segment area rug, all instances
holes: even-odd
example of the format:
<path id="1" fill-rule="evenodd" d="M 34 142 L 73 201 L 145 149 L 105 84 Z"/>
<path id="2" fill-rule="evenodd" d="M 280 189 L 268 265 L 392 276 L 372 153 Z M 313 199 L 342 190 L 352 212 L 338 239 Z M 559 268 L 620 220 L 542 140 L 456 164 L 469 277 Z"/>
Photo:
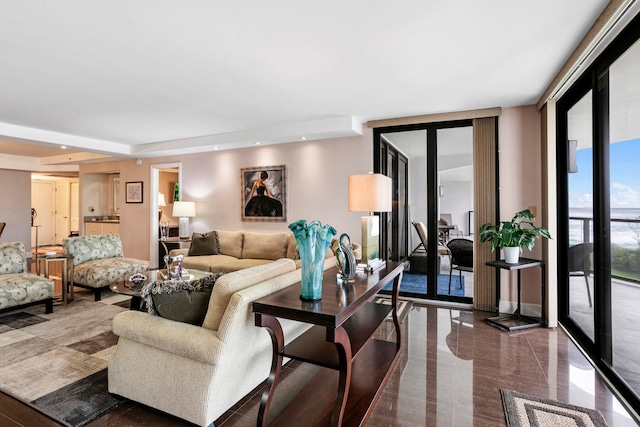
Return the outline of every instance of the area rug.
<path id="1" fill-rule="evenodd" d="M 403 275 L 400 285 L 400 292 L 423 294 L 427 294 L 427 284 L 426 275 L 422 274 L 409 273 L 405 272 Z M 438 294 L 457 296 L 465 296 L 464 275 L 462 278 L 462 287 L 460 284 L 460 277 L 454 274 L 451 278 L 451 292 L 449 295 L 449 275 L 440 274 L 438 277 Z M 392 291 L 392 283 L 388 283 L 382 290 L 388 291 Z"/>
<path id="2" fill-rule="evenodd" d="M 107 390 L 107 370 L 108 360 L 115 350 L 118 338 L 111 332 L 111 321 L 115 315 L 127 309 L 129 298 L 107 292 L 99 302 L 94 301 L 93 292 L 75 292 L 75 300 L 67 305 L 55 305 L 53 314 L 45 314 L 42 306 L 29 307 L 0 317 L 0 390 L 67 426 L 80 427 L 96 419 L 127 400 L 110 394 Z"/>
<path id="3" fill-rule="evenodd" d="M 409 313 L 413 304 L 411 301 L 399 300 L 398 317 L 399 322 L 402 324 Z M 377 297 L 375 303 L 387 305 L 391 306 L 392 302 L 391 298 Z M 392 320 L 392 312 L 387 317 L 388 320 Z"/>
<path id="4" fill-rule="evenodd" d="M 572 405 L 552 400 L 544 399 L 519 393 L 511 390 L 502 389 L 501 392 L 506 421 L 509 427 L 523 427 L 527 426 L 538 427 L 548 427 L 581 426 L 606 427 L 607 424 L 600 412 L 595 410 Z"/>

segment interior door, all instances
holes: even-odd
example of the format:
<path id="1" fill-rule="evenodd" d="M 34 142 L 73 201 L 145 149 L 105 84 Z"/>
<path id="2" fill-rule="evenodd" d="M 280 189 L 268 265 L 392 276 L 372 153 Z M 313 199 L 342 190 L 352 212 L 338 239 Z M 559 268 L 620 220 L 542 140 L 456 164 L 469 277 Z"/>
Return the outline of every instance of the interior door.
<path id="1" fill-rule="evenodd" d="M 80 233 L 80 220 L 79 197 L 79 182 L 72 181 L 70 184 L 70 232 Z"/>
<path id="2" fill-rule="evenodd" d="M 68 181 L 57 181 L 55 187 L 56 187 L 55 194 L 56 194 L 55 201 L 55 243 L 58 245 L 62 245 L 62 240 L 70 234 L 70 187 Z"/>
<path id="3" fill-rule="evenodd" d="M 50 245 L 54 245 L 54 229 L 55 225 L 54 218 L 54 209 L 55 205 L 54 200 L 55 186 L 54 182 L 35 181 L 32 184 L 32 195 L 31 193 L 32 208 L 36 210 L 37 215 L 34 221 L 34 227 L 32 228 L 31 243 L 31 247 L 34 248 L 37 246 Z"/>

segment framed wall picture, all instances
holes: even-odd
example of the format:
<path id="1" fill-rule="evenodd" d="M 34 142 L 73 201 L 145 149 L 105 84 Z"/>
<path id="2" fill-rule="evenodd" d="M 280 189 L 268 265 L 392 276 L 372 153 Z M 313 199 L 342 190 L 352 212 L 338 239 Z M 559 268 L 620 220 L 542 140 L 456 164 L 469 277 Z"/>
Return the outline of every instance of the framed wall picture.
<path id="1" fill-rule="evenodd" d="M 125 186 L 126 196 L 126 200 L 125 198 L 126 203 L 143 203 L 143 184 L 142 180 L 137 182 L 126 182 L 126 188 Z"/>
<path id="2" fill-rule="evenodd" d="M 279 165 L 277 166 L 268 166 L 245 168 L 241 168 L 241 185 L 242 221 L 286 221 L 286 180 L 285 165 Z"/>

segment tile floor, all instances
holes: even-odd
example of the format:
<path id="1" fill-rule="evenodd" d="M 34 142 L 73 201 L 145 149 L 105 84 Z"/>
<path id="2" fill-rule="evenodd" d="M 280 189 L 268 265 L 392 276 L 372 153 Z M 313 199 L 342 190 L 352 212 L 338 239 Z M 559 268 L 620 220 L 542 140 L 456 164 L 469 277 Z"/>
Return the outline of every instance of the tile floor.
<path id="1" fill-rule="evenodd" d="M 486 324 L 483 319 L 491 313 L 462 311 L 430 305 L 415 305 L 402 327 L 406 340 L 398 361 L 365 426 L 505 426 L 499 389 L 504 388 L 600 410 L 610 426 L 637 426 L 635 422 L 568 337 L 561 329 L 532 329 L 520 332 L 507 333 Z M 191 424 L 135 403 L 125 403 L 88 426 L 187 426 Z M 19 402 L 0 392 L 0 426 L 54 426 L 59 425 Z M 217 421 L 216 427 L 255 426 L 260 396 L 259 390 L 240 402 Z M 286 368 L 274 400 L 274 408 L 318 368 L 296 362 Z M 384 322 L 377 337 L 393 336 L 391 322 Z"/>

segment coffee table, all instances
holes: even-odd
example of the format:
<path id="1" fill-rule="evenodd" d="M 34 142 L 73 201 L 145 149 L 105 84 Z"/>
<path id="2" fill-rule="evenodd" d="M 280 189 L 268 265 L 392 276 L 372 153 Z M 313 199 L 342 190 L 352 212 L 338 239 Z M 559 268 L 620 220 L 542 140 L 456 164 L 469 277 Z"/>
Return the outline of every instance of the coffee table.
<path id="1" fill-rule="evenodd" d="M 166 273 L 165 269 L 153 269 L 143 273 L 148 279 L 144 282 L 139 284 L 135 284 L 129 281 L 128 278 L 118 280 L 117 282 L 110 286 L 111 291 L 118 294 L 127 295 L 132 297 L 130 304 L 130 310 L 141 310 L 145 308 L 144 302 L 141 295 L 142 288 L 148 283 L 165 280 L 163 274 Z M 191 269 L 188 269 L 189 277 L 183 276 L 183 280 L 191 282 L 199 279 L 211 273 L 208 272 Z"/>

